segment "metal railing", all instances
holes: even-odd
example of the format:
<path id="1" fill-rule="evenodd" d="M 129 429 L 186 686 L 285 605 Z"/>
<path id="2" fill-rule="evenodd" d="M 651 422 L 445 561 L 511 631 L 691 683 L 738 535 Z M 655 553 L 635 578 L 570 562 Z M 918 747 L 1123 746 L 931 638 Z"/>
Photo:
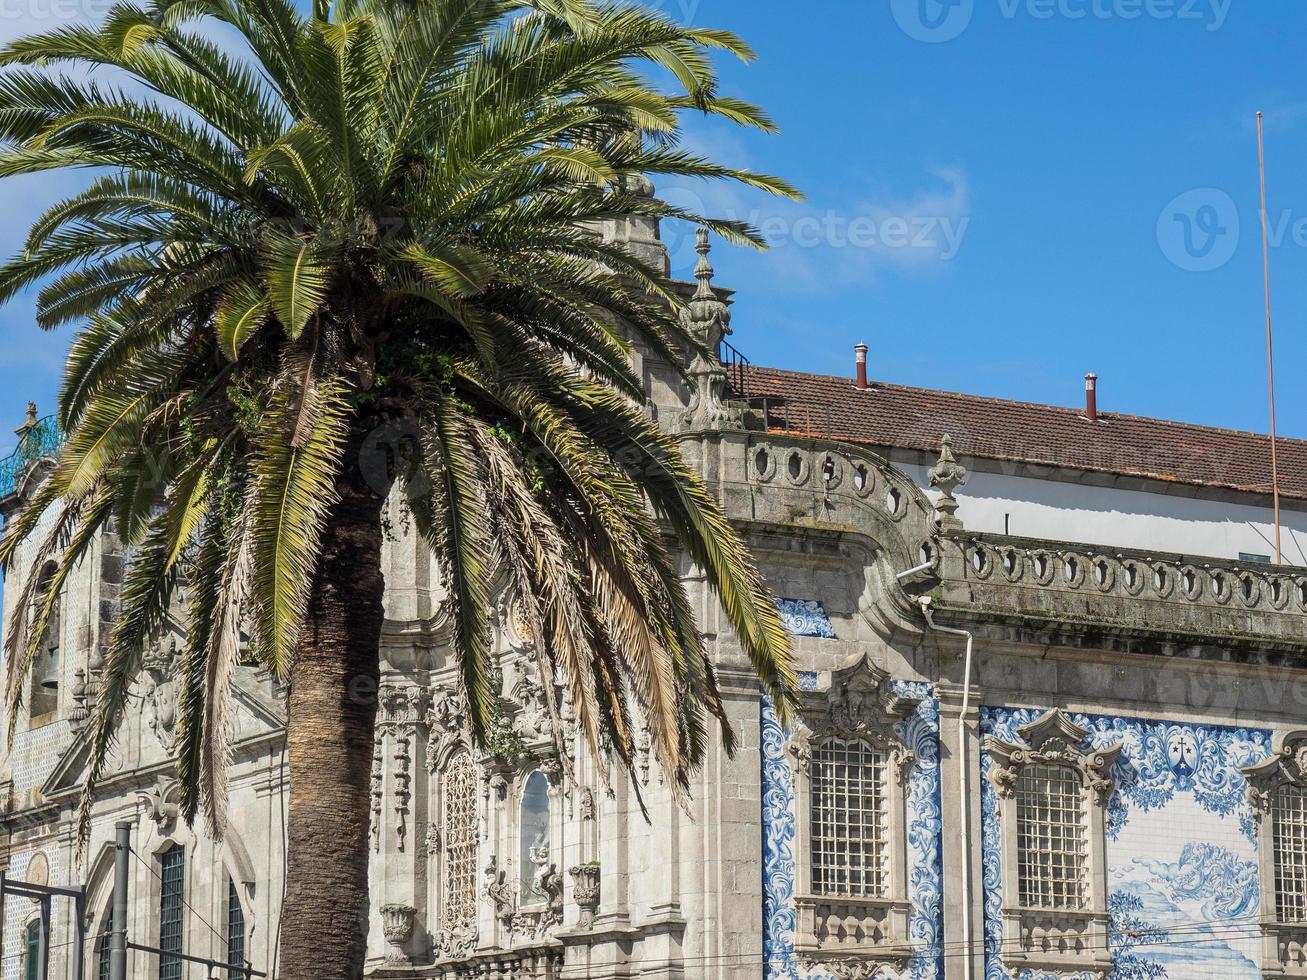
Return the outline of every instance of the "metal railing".
<path id="1" fill-rule="evenodd" d="M 0 460 L 0 499 L 17 492 L 19 481 L 26 470 L 36 460 L 54 455 L 62 442 L 62 435 L 54 417 L 50 415 L 38 420 L 23 433 L 16 449 L 8 456 Z"/>
<path id="2" fill-rule="evenodd" d="M 726 340 L 722 339 L 719 344 L 719 360 L 727 372 L 727 380 L 728 396 L 742 400 L 747 398 L 747 378 L 751 364 L 750 360 Z"/>

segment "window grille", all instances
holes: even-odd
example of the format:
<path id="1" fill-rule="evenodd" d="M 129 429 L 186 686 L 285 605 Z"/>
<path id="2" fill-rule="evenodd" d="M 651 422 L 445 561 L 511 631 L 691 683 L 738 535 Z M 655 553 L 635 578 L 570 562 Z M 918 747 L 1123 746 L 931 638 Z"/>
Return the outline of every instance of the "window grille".
<path id="1" fill-rule="evenodd" d="M 159 914 L 159 948 L 164 951 L 159 960 L 159 980 L 183 980 L 183 961 L 167 953 L 181 953 L 183 944 L 184 871 L 185 867 L 184 849 L 176 847 L 161 855 L 161 888 Z"/>
<path id="2" fill-rule="evenodd" d="M 227 910 L 227 947 L 228 951 L 227 964 L 234 969 L 228 969 L 229 980 L 245 980 L 247 974 L 240 969 L 246 965 L 245 950 L 246 925 L 238 890 L 234 881 L 229 878 Z"/>
<path id="3" fill-rule="evenodd" d="M 1018 781 L 1017 806 L 1020 902 L 1024 907 L 1069 910 L 1080 910 L 1086 908 L 1086 852 L 1087 836 L 1081 775 L 1070 767 L 1054 765 L 1031 765 L 1022 770 Z"/>
<path id="4" fill-rule="evenodd" d="M 460 753 L 449 762 L 443 778 L 442 821 L 445 856 L 445 887 L 441 921 L 444 929 L 455 930 L 466 928 L 474 924 L 476 917 L 477 861 L 477 842 L 478 834 L 476 773 L 468 753 Z"/>
<path id="5" fill-rule="evenodd" d="M 111 937 L 114 927 L 113 909 L 111 904 L 105 921 L 103 931 L 97 941 L 98 953 L 98 980 L 109 980 L 110 976 L 111 946 Z"/>
<path id="6" fill-rule="evenodd" d="M 885 897 L 888 889 L 885 800 L 886 756 L 862 740 L 830 739 L 814 750 L 810 765 L 812 892 L 823 896 Z"/>
<path id="7" fill-rule="evenodd" d="M 1276 793 L 1273 812 L 1274 867 L 1278 921 L 1282 923 L 1301 923 L 1307 920 L 1307 788 L 1284 784 Z"/>

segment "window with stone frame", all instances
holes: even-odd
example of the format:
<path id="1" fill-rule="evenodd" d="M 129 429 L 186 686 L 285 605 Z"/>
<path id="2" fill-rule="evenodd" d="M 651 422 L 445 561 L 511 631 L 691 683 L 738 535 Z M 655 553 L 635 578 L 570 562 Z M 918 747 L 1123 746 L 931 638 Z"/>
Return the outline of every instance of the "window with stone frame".
<path id="1" fill-rule="evenodd" d="M 882 898 L 887 894 L 889 880 L 886 802 L 887 755 L 864 739 L 834 738 L 823 740 L 813 752 L 809 770 L 811 819 L 810 824 L 812 893 L 816 895 Z"/>
<path id="2" fill-rule="evenodd" d="M 908 891 L 907 784 L 917 759 L 898 734 L 898 726 L 916 710 L 920 700 L 895 694 L 889 676 L 864 656 L 845 668 L 819 675 L 817 690 L 800 694 L 796 723 L 789 736 L 788 749 L 792 757 L 797 821 L 795 952 L 803 961 L 837 970 L 852 962 L 859 969 L 903 969 L 913 956 L 909 930 L 911 907 Z"/>
<path id="3" fill-rule="evenodd" d="M 437 961 L 464 959 L 475 951 L 479 942 L 478 917 L 479 845 L 482 831 L 479 792 L 482 774 L 474 760 L 462 697 L 449 687 L 437 684 L 424 714 L 429 733 L 426 761 L 431 787 L 429 822 L 424 842 L 430 864 L 428 875 L 431 916 L 430 929 Z"/>
<path id="4" fill-rule="evenodd" d="M 1081 774 L 1071 767 L 1055 764 L 1026 766 L 1018 777 L 1016 795 L 1020 905 L 1031 908 L 1081 910 L 1086 904 L 1087 817 Z"/>
<path id="5" fill-rule="evenodd" d="M 110 905 L 104 919 L 103 927 L 95 943 L 97 962 L 97 974 L 98 980 L 110 980 L 111 960 L 111 938 L 114 928 L 114 922 L 112 904 Z"/>
<path id="6" fill-rule="evenodd" d="M 1259 838 L 1259 862 L 1262 917 L 1261 928 L 1261 969 L 1270 977 L 1307 977 L 1307 964 L 1301 952 L 1307 945 L 1307 730 L 1277 735 L 1271 756 L 1263 762 L 1242 770 L 1249 785 L 1249 797 Z"/>
<path id="7" fill-rule="evenodd" d="M 174 846 L 160 855 L 159 941 L 158 946 L 164 952 L 159 955 L 157 980 L 183 980 L 183 962 L 178 956 L 169 954 L 181 953 L 183 948 L 184 914 L 185 852 L 181 846 Z"/>
<path id="8" fill-rule="evenodd" d="M 229 968 L 227 972 L 229 980 L 244 980 L 249 976 L 243 968 L 247 966 L 246 951 L 246 921 L 237 883 L 229 877 L 227 893 L 226 922 L 227 961 Z"/>
<path id="9" fill-rule="evenodd" d="M 447 765 L 441 779 L 441 823 L 443 842 L 443 896 L 440 914 L 441 928 L 457 932 L 475 926 L 477 906 L 477 856 L 478 834 L 477 801 L 477 776 L 470 754 L 464 750 L 453 756 Z"/>
<path id="10" fill-rule="evenodd" d="M 1058 708 L 1017 729 L 1020 741 L 1006 741 L 991 735 L 984 742 L 990 761 L 989 776 L 998 797 L 997 818 L 1001 835 L 1001 877 L 1004 960 L 1009 969 L 1061 974 L 1074 973 L 1106 974 L 1115 962 L 1109 945 L 1106 868 L 1106 808 L 1115 787 L 1114 768 L 1125 746 L 1094 747 L 1089 732 Z"/>

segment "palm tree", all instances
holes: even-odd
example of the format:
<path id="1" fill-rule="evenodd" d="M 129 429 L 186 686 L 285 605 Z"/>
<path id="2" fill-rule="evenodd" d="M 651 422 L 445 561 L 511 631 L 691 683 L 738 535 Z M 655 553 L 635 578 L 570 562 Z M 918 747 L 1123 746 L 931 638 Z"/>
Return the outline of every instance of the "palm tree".
<path id="1" fill-rule="evenodd" d="M 737 243 L 762 245 L 754 229 L 685 212 L 634 191 L 647 173 L 727 180 L 791 196 L 784 181 L 720 165 L 682 149 L 678 119 L 691 110 L 769 131 L 760 109 L 717 93 L 712 51 L 751 56 L 732 34 L 683 26 L 639 6 L 570 0 L 318 0 L 307 17 L 288 0 L 163 0 L 115 6 L 100 27 L 69 27 L 10 43 L 0 54 L 0 176 L 89 167 L 88 189 L 52 206 L 30 229 L 24 250 L 0 269 L 0 301 L 38 285 L 40 326 L 75 325 L 57 413 L 67 438 L 49 477 L 4 532 L 0 562 L 12 568 L 24 540 L 59 569 L 50 583 L 25 582 L 7 646 L 12 707 L 63 579 L 97 535 L 112 527 L 132 551 L 96 706 L 83 819 L 144 651 L 178 608 L 186 621 L 176 759 L 188 820 L 202 809 L 214 833 L 223 832 L 231 681 L 243 655 L 289 686 L 289 885 L 282 917 L 283 977 L 360 977 L 366 927 L 370 767 L 377 689 L 383 589 L 380 559 L 386 486 L 365 478 L 359 456 L 371 432 L 402 423 L 420 433 L 416 462 L 392 475 L 446 579 L 469 723 L 479 736 L 493 723 L 488 588 L 505 568 L 535 634 L 543 677 L 561 676 L 592 754 L 629 766 L 641 724 L 670 783 L 685 788 L 703 753 L 711 715 L 731 742 L 712 668 L 664 536 L 669 534 L 709 579 L 771 697 L 784 707 L 792 677 L 782 622 L 743 545 L 675 444 L 639 407 L 644 392 L 628 361 L 633 338 L 678 364 L 699 348 L 665 273 L 592 232 L 598 222 L 632 215 L 687 220 Z"/>

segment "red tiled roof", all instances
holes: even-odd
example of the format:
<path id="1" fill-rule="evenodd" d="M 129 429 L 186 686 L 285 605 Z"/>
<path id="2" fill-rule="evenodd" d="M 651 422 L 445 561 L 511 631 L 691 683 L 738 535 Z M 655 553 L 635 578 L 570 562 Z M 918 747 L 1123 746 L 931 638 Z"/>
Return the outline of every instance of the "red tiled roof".
<path id="1" fill-rule="evenodd" d="M 1169 482 L 1269 493 L 1271 488 L 1270 439 L 1265 435 L 1127 415 L 1103 414 L 1092 424 L 1080 410 L 874 382 L 867 391 L 859 391 L 850 378 L 801 373 L 764 367 L 746 368 L 743 394 L 757 406 L 766 401 L 769 428 L 883 447 L 938 452 L 942 435 L 950 435 L 959 456 L 1133 476 Z M 1282 439 L 1278 443 L 1282 495 L 1307 500 L 1307 441 Z"/>

